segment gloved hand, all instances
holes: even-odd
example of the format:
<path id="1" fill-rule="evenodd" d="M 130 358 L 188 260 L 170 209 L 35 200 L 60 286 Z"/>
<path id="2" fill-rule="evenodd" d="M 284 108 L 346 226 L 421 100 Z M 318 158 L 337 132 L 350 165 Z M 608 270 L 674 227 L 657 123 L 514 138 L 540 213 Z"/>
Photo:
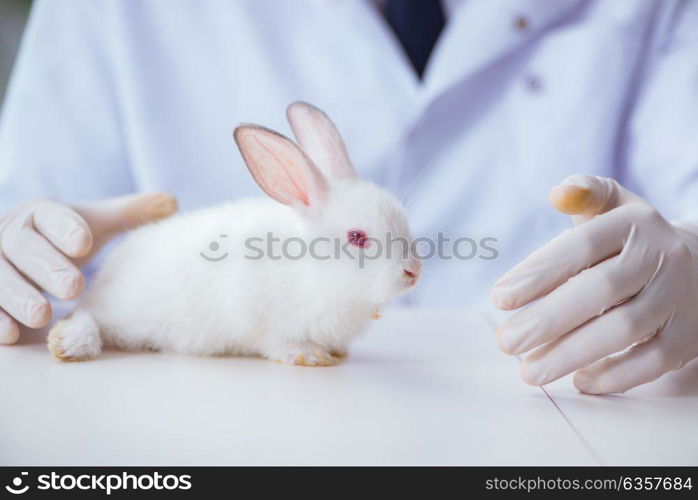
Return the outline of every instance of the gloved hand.
<path id="1" fill-rule="evenodd" d="M 19 339 L 19 330 L 17 321 L 30 328 L 41 328 L 51 320 L 51 306 L 40 291 L 45 291 L 59 299 L 68 300 L 77 298 L 83 290 L 84 279 L 79 269 L 99 248 L 118 232 L 152 221 L 169 216 L 176 211 L 176 202 L 173 197 L 163 194 L 140 194 L 121 197 L 83 205 L 69 206 L 47 199 L 34 200 L 23 204 L 0 219 L 0 344 L 13 344 Z"/>
<path id="2" fill-rule="evenodd" d="M 512 316 L 496 331 L 499 348 L 508 354 L 521 354 L 538 347 L 521 362 L 521 377 L 531 385 L 543 385 L 575 371 L 574 384 L 581 392 L 596 394 L 621 392 L 656 379 L 666 372 L 677 369 L 698 355 L 698 225 L 691 223 L 670 223 L 645 201 L 610 179 L 575 174 L 550 191 L 550 202 L 561 212 L 571 214 L 577 227 L 567 230 L 533 253 L 498 280 L 493 289 L 492 302 L 500 308 L 510 310 L 530 304 Z"/>

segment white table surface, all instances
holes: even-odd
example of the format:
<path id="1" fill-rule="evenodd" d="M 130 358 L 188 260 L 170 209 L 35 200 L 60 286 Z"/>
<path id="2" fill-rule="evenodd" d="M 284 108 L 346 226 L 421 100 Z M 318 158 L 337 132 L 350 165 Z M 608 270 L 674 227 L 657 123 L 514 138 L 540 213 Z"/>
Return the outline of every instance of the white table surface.
<path id="1" fill-rule="evenodd" d="M 610 465 L 698 465 L 698 360 L 694 360 L 679 371 L 670 373 L 653 383 L 636 388 L 623 395 L 597 397 L 580 395 L 572 386 L 571 377 L 559 380 L 545 388 L 575 428 L 597 455 L 600 463 Z"/>
<path id="2" fill-rule="evenodd" d="M 577 394 L 566 379 L 547 387 L 550 395 L 519 380 L 517 360 L 498 352 L 494 342 L 494 323 L 485 313 L 463 310 L 390 310 L 355 345 L 350 357 L 335 368 L 290 367 L 258 359 L 184 357 L 151 353 L 109 352 L 96 361 L 64 364 L 50 359 L 41 334 L 25 335 L 19 345 L 0 348 L 0 465 L 17 465 L 407 464 L 547 465 L 636 464 L 698 464 L 698 363 L 677 378 L 618 397 L 594 397 Z"/>

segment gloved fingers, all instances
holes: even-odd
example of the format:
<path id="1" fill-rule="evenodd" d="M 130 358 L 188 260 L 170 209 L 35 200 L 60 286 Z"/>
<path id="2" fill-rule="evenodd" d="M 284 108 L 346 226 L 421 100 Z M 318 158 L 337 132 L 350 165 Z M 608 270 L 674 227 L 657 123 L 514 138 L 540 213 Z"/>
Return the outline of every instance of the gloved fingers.
<path id="1" fill-rule="evenodd" d="M 136 227 L 168 217 L 177 211 L 177 201 L 172 195 L 161 193 L 147 193 L 123 196 L 84 204 L 72 205 L 76 212 L 80 214 L 92 230 L 94 241 L 92 255 L 96 252 L 116 234 Z"/>
<path id="2" fill-rule="evenodd" d="M 0 256 L 0 308 L 12 317 L 28 327 L 33 328 L 40 328 L 48 324 L 51 318 L 51 308 L 49 303 L 43 295 L 26 281 L 8 261 Z M 3 328 L 11 332 L 6 335 L 12 336 L 11 327 L 7 322 L 2 321 L 2 316 L 0 316 L 0 338 Z"/>
<path id="3" fill-rule="evenodd" d="M 521 363 L 521 375 L 524 381 L 532 385 L 544 385 L 589 365 L 605 357 L 623 350 L 635 343 L 653 335 L 667 319 L 657 313 L 658 304 L 652 302 L 642 294 L 616 307 L 565 335 L 544 345 L 527 356 Z"/>
<path id="4" fill-rule="evenodd" d="M 491 300 L 496 307 L 508 310 L 515 309 L 541 297 L 583 270 L 621 252 L 624 245 L 624 239 L 632 224 L 632 213 L 624 206 L 596 218 L 580 226 L 567 230 L 533 253 L 502 276 L 495 284 L 492 291 Z"/>
<path id="5" fill-rule="evenodd" d="M 622 205 L 634 202 L 645 202 L 640 197 L 622 187 L 618 182 L 613 179 L 589 175 L 576 174 L 568 177 L 560 184 L 552 188 L 549 194 L 549 201 L 554 208 L 563 213 L 571 215 L 574 223 L 578 225 L 589 220 L 595 216 L 606 212 Z"/>
<path id="6" fill-rule="evenodd" d="M 681 353 L 669 346 L 670 340 L 660 332 L 657 336 L 645 342 L 636 345 L 624 352 L 598 361 L 576 373 L 573 382 L 576 388 L 583 393 L 592 394 L 604 394 L 621 393 L 637 386 L 651 382 L 668 372 L 677 369 L 683 365 Z"/>
<path id="7" fill-rule="evenodd" d="M 17 342 L 19 338 L 19 328 L 17 324 L 10 316 L 0 309 L 0 345 L 11 345 Z"/>
<path id="8" fill-rule="evenodd" d="M 84 278 L 76 266 L 41 235 L 34 230 L 33 223 L 33 213 L 31 209 L 27 209 L 16 214 L 4 229 L 1 242 L 3 254 L 11 264 L 43 289 L 60 299 L 69 300 L 79 297 L 84 285 Z"/>
<path id="9" fill-rule="evenodd" d="M 68 206 L 49 200 L 42 200 L 34 207 L 33 218 L 34 227 L 57 248 L 69 257 L 78 258 L 88 254 L 92 246 L 92 234 L 90 228 L 83 218 Z"/>
<path id="10" fill-rule="evenodd" d="M 601 314 L 608 309 L 637 294 L 652 278 L 657 266 L 650 261 L 644 261 L 645 255 L 636 256 L 626 254 L 605 260 L 573 277 L 539 300 L 514 314 L 497 331 L 497 341 L 501 350 L 509 354 L 521 354 L 557 338 L 569 332 Z"/>

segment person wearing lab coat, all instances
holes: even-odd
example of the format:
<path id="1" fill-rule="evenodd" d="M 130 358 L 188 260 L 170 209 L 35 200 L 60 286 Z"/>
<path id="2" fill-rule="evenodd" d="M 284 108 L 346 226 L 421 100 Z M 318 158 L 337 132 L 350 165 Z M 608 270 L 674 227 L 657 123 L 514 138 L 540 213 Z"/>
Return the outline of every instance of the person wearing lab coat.
<path id="1" fill-rule="evenodd" d="M 496 338 L 503 351 L 518 355 L 542 345 L 523 360 L 522 377 L 537 386 L 577 370 L 575 383 L 582 392 L 621 392 L 683 365 L 698 355 L 698 214 L 698 2 L 677 0 L 554 0 L 444 1 L 440 6 L 447 21 L 420 75 L 384 13 L 388 2 L 353 0 L 122 1 L 82 0 L 55 2 L 40 0 L 34 5 L 5 101 L 0 126 L 0 232 L 3 256 L 0 262 L 0 336 L 7 345 L 17 340 L 19 323 L 35 329 L 49 322 L 51 310 L 39 290 L 64 300 L 77 297 L 85 284 L 77 267 L 115 232 L 170 214 L 175 206 L 170 196 L 145 194 L 113 199 L 131 193 L 172 192 L 183 211 L 257 193 L 230 136 L 234 125 L 252 121 L 288 133 L 283 111 L 290 101 L 305 100 L 325 110 L 339 126 L 359 174 L 390 190 L 405 202 L 414 235 L 436 238 L 438 233 L 475 242 L 470 259 L 432 259 L 412 300 L 417 305 L 482 306 L 494 282 L 492 301 L 501 309 L 515 309 L 534 301 L 502 325 Z"/>

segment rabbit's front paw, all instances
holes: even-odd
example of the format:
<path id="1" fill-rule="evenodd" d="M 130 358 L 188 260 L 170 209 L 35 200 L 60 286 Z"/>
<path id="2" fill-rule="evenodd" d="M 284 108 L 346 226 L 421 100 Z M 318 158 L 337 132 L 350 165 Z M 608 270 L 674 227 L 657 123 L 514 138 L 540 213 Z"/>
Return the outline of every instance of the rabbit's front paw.
<path id="1" fill-rule="evenodd" d="M 276 361 L 285 364 L 300 366 L 310 366 L 314 367 L 321 366 L 331 366 L 336 364 L 338 360 L 324 348 L 313 344 L 303 344 L 305 345 L 294 346 L 283 349 L 270 358 Z"/>
<path id="2" fill-rule="evenodd" d="M 331 355 L 335 358 L 344 358 L 348 357 L 349 353 L 347 348 L 345 347 L 336 347 L 338 348 L 333 348 L 329 351 Z"/>
<path id="3" fill-rule="evenodd" d="M 91 316 L 83 311 L 77 311 L 68 317 L 57 322 L 50 331 L 47 339 L 48 349 L 54 357 L 62 361 L 81 361 L 97 357 L 100 353 L 102 345 L 97 324 Z"/>

